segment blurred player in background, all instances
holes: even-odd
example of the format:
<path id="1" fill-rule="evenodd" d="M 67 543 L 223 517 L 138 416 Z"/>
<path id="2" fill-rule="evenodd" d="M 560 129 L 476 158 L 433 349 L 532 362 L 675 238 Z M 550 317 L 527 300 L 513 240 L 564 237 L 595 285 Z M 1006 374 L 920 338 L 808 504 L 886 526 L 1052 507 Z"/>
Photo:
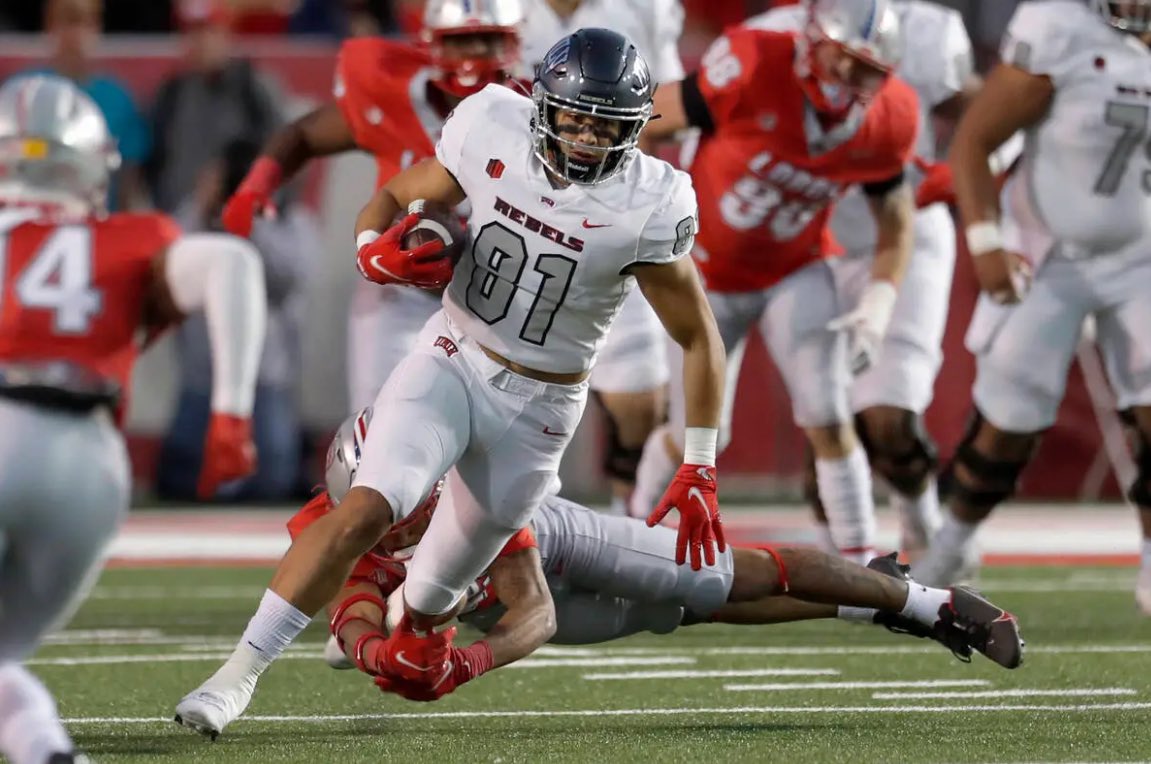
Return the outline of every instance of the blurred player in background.
<path id="1" fill-rule="evenodd" d="M 612 481 L 612 513 L 627 514 L 627 502 L 635 486 L 636 472 L 645 442 L 654 428 L 664 421 L 666 415 L 668 372 L 666 338 L 658 319 L 639 290 L 634 290 L 625 302 L 588 381 L 594 398 L 603 408 L 607 416 L 608 440 L 603 469 Z M 648 62 L 655 83 L 678 81 L 685 76 L 677 45 L 683 29 L 684 12 L 680 0 L 634 0 L 625 3 L 602 0 L 524 0 L 525 19 L 521 27 L 524 65 L 532 73 L 555 42 L 578 28 L 605 27 L 631 38 Z M 641 142 L 641 149 L 651 149 Z"/>
<path id="2" fill-rule="evenodd" d="M 520 0 L 429 0 L 423 16 L 422 46 L 381 38 L 347 39 L 340 48 L 333 100 L 276 132 L 223 212 L 223 223 L 232 234 L 250 236 L 253 217 L 271 210 L 274 192 L 310 160 L 359 148 L 374 155 L 378 166 L 377 183 L 380 187 L 400 171 L 434 155 L 434 147 L 447 116 L 460 100 L 492 83 L 509 83 L 519 64 Z M 358 280 L 349 312 L 348 376 L 350 404 L 354 409 L 369 405 L 398 362 L 409 352 L 419 331 L 440 306 L 439 293 L 395 285 L 382 286 Z"/>
<path id="3" fill-rule="evenodd" d="M 538 72 L 531 99 L 494 84 L 460 103 L 445 124 L 435 155 L 387 181 L 357 219 L 358 268 L 376 283 L 400 282 L 432 287 L 446 285 L 442 311 L 429 320 L 414 346 L 380 391 L 354 484 L 338 507 L 295 538 L 233 654 L 221 668 L 179 705 L 224 723 L 238 715 L 247 699 L 236 689 L 254 681 L 338 592 L 358 560 L 390 529 L 416 511 L 446 473 L 445 498 L 412 558 L 405 584 L 403 617 L 393 633 L 363 643 L 379 673 L 431 688 L 451 661 L 451 635 L 431 631 L 450 617 L 452 606 L 554 489 L 559 463 L 584 409 L 587 376 L 621 303 L 638 283 L 674 340 L 684 346 L 685 460 L 649 522 L 656 523 L 674 507 L 681 515 L 676 555 L 698 569 L 725 548 L 717 505 L 714 459 L 723 375 L 722 346 L 689 253 L 696 230 L 696 201 L 688 176 L 635 148 L 652 108 L 652 82 L 641 55 L 627 39 L 606 29 L 580 30 L 555 45 Z M 454 264 L 441 239 L 407 250 L 406 237 L 421 218 L 415 212 L 391 222 L 418 199 L 454 205 L 470 199 L 473 246 Z"/>
<path id="4" fill-rule="evenodd" d="M 850 398 L 856 429 L 872 467 L 892 488 L 891 502 L 901 519 L 900 549 L 913 560 L 922 554 L 941 521 L 935 475 L 937 460 L 936 447 L 924 428 L 923 415 L 932 400 L 935 379 L 942 361 L 941 347 L 947 316 L 956 247 L 954 222 L 945 201 L 951 194 L 949 169 L 938 164 L 937 122 L 945 122 L 945 135 L 979 87 L 979 78 L 974 74 L 972 46 L 959 12 L 922 0 L 897 0 L 891 5 L 900 18 L 904 52 L 896 74 L 915 89 L 919 99 L 920 129 L 916 147 L 917 163 L 927 174 L 918 176 L 917 211 L 914 224 L 914 248 L 877 361 L 851 382 Z M 876 226 L 861 188 L 854 187 L 837 203 L 831 222 L 832 231 L 847 253 L 832 263 L 840 297 L 847 304 L 857 303 L 870 276 L 877 239 Z M 750 19 L 746 25 L 763 29 L 802 30 L 807 18 L 806 8 L 796 3 Z M 832 546 L 826 520 L 818 499 L 814 464 L 810 463 L 805 493 L 816 503 L 824 546 Z"/>
<path id="5" fill-rule="evenodd" d="M 1151 2 L 1055 1 L 1022 3 L 1008 28 L 1000 60 L 958 127 L 951 153 L 957 199 L 982 293 L 965 341 L 977 360 L 973 419 L 947 470 L 950 510 L 927 555 L 915 567 L 916 573 L 934 584 L 955 581 L 971 572 L 974 530 L 993 508 L 1012 494 L 1042 432 L 1053 424 L 1085 318 L 1094 316 L 1096 338 L 1118 406 L 1135 434 L 1138 474 L 1127 495 L 1140 509 L 1144 540 L 1136 597 L 1141 609 L 1151 614 L 1151 204 L 1148 199 L 1151 155 L 1147 145 L 1151 123 Z M 989 155 L 1017 130 L 1025 130 L 1025 155 L 1000 196 L 989 166 Z"/>
<path id="6" fill-rule="evenodd" d="M 705 55 L 701 69 L 682 81 L 659 87 L 655 109 L 662 117 L 647 128 L 661 137 L 694 125 L 705 133 L 690 171 L 700 199 L 701 228 L 694 253 L 727 350 L 728 368 L 721 445 L 729 438 L 731 409 L 747 334 L 757 323 L 791 396 L 794 418 L 813 446 L 819 494 L 826 508 L 835 549 L 862 563 L 871 558 L 875 528 L 870 469 L 853 427 L 848 394 L 849 374 L 868 369 L 887 332 L 912 244 L 913 197 L 904 175 L 917 132 L 918 116 L 914 91 L 890 76 L 901 55 L 899 19 L 888 0 L 813 0 L 804 6 L 807 16 L 802 33 L 793 34 L 738 27 L 717 40 Z M 862 184 L 877 230 L 869 277 L 853 309 L 843 316 L 829 257 L 837 254 L 828 225 L 834 201 L 854 184 Z M 676 463 L 681 396 L 673 391 L 669 427 L 656 431 L 645 446 L 632 514 L 645 512 Z"/>
<path id="7" fill-rule="evenodd" d="M 124 413 L 131 370 L 143 343 L 190 312 L 204 310 L 210 329 L 214 378 L 211 421 L 200 482 L 201 495 L 210 497 L 219 483 L 248 475 L 256 465 L 249 424 L 265 321 L 263 273 L 259 256 L 247 243 L 230 236 L 181 237 L 171 220 L 161 215 L 107 215 L 104 210 L 108 181 L 120 158 L 97 106 L 66 79 L 40 75 L 17 79 L 0 90 L 0 251 L 4 277 L 0 326 L 0 532 L 4 538 L 0 598 L 0 749 L 14 764 L 61 764 L 77 760 L 47 690 L 21 666 L 50 628 L 69 618 L 96 574 L 105 548 L 129 506 L 130 473 L 125 444 L 117 426 Z"/>

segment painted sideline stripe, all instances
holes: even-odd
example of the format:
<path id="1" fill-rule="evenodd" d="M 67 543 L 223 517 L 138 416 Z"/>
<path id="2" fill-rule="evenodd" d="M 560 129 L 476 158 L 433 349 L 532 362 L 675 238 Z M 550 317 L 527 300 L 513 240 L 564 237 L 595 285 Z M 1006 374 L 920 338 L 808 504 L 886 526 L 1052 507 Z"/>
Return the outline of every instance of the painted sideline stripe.
<path id="1" fill-rule="evenodd" d="M 1151 702 L 1141 703 L 1086 704 L 1078 705 L 966 705 L 912 706 L 830 706 L 824 707 L 768 706 L 615 709 L 567 710 L 546 711 L 534 710 L 432 712 L 299 716 L 255 715 L 243 717 L 238 723 L 321 723 L 351 721 L 483 718 L 649 716 L 716 714 L 892 714 L 915 713 L 991 712 L 1000 713 L 1006 711 L 1071 713 L 1109 711 L 1130 711 L 1151 709 Z M 63 719 L 64 724 L 173 724 L 170 716 L 158 717 L 82 717 Z"/>
<path id="2" fill-rule="evenodd" d="M 1070 697 L 1115 696 L 1129 696 L 1138 694 L 1136 690 L 1128 688 L 1116 688 L 1078 689 L 1055 690 L 1025 689 L 986 691 L 930 692 L 874 692 L 871 697 L 877 700 L 912 699 L 964 699 L 1014 697 L 1065 696 Z"/>
<path id="3" fill-rule="evenodd" d="M 222 661 L 231 656 L 231 651 L 199 652 L 134 655 L 109 655 L 47 658 L 37 658 L 24 662 L 32 666 L 68 666 L 113 665 L 143 663 L 164 663 Z M 696 658 L 688 656 L 657 655 L 653 656 L 590 657 L 563 659 L 538 659 L 528 658 L 509 665 L 504 668 L 516 669 L 666 665 L 695 665 Z M 277 660 L 317 660 L 323 657 L 323 652 L 311 649 L 283 653 Z"/>
<path id="4" fill-rule="evenodd" d="M 575 658 L 548 658 L 538 659 L 528 658 L 503 666 L 510 669 L 579 667 L 665 665 L 690 665 L 696 663 L 696 658 L 687 656 L 658 655 L 649 657 L 597 657 Z"/>
<path id="5" fill-rule="evenodd" d="M 840 670 L 827 668 L 806 669 L 790 668 L 779 668 L 775 669 L 721 670 L 646 671 L 611 673 L 595 673 L 582 675 L 583 679 L 592 681 L 613 680 L 717 678 L 786 676 L 840 676 Z"/>
<path id="6" fill-rule="evenodd" d="M 821 682 L 772 683 L 762 684 L 725 684 L 724 689 L 728 691 L 777 691 L 800 690 L 821 690 L 825 689 L 840 690 L 894 688 L 939 687 L 959 687 L 990 686 L 990 682 L 986 680 L 914 680 L 912 681 L 867 681 Z"/>

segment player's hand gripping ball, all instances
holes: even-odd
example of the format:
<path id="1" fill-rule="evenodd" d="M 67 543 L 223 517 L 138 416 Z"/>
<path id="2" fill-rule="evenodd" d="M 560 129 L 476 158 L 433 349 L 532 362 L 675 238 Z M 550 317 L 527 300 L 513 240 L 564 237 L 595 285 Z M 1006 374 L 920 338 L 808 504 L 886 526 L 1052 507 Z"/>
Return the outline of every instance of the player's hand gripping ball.
<path id="1" fill-rule="evenodd" d="M 426 200 L 416 200 L 409 205 L 408 213 L 418 215 L 418 222 L 406 232 L 401 240 L 402 249 L 411 251 L 431 242 L 439 242 L 443 248 L 441 255 L 450 261 L 453 268 L 467 248 L 468 238 L 467 228 L 455 210 L 442 202 Z"/>

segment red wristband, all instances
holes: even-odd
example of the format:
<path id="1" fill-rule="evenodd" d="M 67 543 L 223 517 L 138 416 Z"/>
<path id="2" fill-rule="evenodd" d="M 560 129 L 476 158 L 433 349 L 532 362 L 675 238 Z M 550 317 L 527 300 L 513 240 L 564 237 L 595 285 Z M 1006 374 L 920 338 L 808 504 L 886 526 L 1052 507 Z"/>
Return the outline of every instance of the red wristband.
<path id="1" fill-rule="evenodd" d="M 456 669 L 458 685 L 469 681 L 493 669 L 494 658 L 490 645 L 485 641 L 481 640 L 474 643 L 467 648 L 463 648 L 458 651 L 459 664 Z"/>
<path id="2" fill-rule="evenodd" d="M 280 185 L 283 175 L 282 168 L 278 161 L 268 156 L 260 156 L 253 164 L 241 184 L 241 188 L 254 190 L 268 194 L 274 192 Z"/>

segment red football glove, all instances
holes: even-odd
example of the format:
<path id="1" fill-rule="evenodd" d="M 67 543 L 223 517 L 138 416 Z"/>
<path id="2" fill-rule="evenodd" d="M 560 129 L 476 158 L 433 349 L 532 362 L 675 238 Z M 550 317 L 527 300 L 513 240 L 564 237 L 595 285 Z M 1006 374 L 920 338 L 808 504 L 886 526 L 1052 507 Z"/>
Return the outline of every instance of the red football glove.
<path id="1" fill-rule="evenodd" d="M 202 500 L 212 499 L 220 484 L 248 476 L 255 471 L 257 464 L 256 450 L 251 435 L 251 420 L 246 418 L 213 412 L 204 445 L 203 464 L 197 490 L 198 497 Z"/>
<path id="2" fill-rule="evenodd" d="M 915 202 L 916 208 L 923 208 L 941 202 L 950 205 L 955 204 L 955 194 L 952 171 L 950 165 L 945 162 L 931 163 L 917 156 L 913 160 L 917 168 L 925 175 L 916 191 Z"/>
<path id="3" fill-rule="evenodd" d="M 424 683 L 416 682 L 387 675 L 377 677 L 374 682 L 381 691 L 397 694 L 410 700 L 424 702 L 434 701 L 452 692 L 460 686 L 492 669 L 493 657 L 491 649 L 487 642 L 482 640 L 466 648 L 462 649 L 451 647 L 447 672 L 431 686 Z"/>
<path id="4" fill-rule="evenodd" d="M 676 563 L 684 565 L 689 544 L 691 549 L 691 566 L 693 570 L 701 570 L 701 548 L 707 565 L 715 565 L 716 546 L 721 553 L 727 549 L 718 507 L 715 473 L 715 467 L 685 464 L 680 467 L 659 503 L 647 519 L 647 526 L 653 527 L 662 521 L 671 509 L 676 508 L 681 516 L 678 530 Z"/>
<path id="5" fill-rule="evenodd" d="M 441 632 L 415 632 L 412 628 L 410 618 L 406 613 L 401 619 L 397 627 L 384 642 L 373 648 L 376 653 L 373 657 L 380 674 L 417 683 L 431 688 L 453 669 L 450 663 L 452 643 L 457 631 L 454 626 Z"/>
<path id="6" fill-rule="evenodd" d="M 258 215 L 274 217 L 276 210 L 271 198 L 279 186 L 282 178 L 282 170 L 277 161 L 269 157 L 260 157 L 252 166 L 244 180 L 227 202 L 222 210 L 221 221 L 225 229 L 234 235 L 247 238 L 251 235 L 254 217 Z"/>
<path id="7" fill-rule="evenodd" d="M 453 263 L 443 255 L 444 246 L 441 241 L 430 241 L 411 250 L 402 249 L 402 239 L 419 222 L 419 214 L 411 213 L 392 226 L 374 241 L 361 247 L 357 255 L 357 265 L 363 278 L 378 284 L 405 284 L 427 289 L 441 288 L 446 286 L 452 275 Z"/>

